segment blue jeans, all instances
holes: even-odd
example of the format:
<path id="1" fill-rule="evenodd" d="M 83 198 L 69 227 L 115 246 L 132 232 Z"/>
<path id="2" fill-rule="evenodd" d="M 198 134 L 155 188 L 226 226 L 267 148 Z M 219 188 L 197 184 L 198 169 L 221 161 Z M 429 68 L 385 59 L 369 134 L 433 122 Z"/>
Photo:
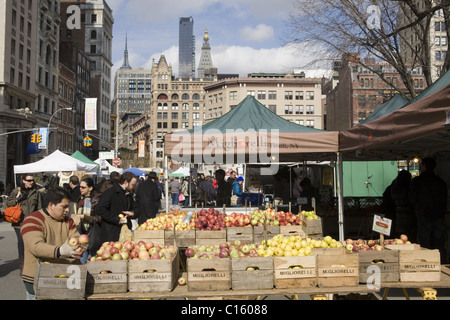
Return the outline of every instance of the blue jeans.
<path id="1" fill-rule="evenodd" d="M 417 222 L 417 234 L 418 242 L 422 247 L 430 249 L 438 249 L 440 253 L 441 257 L 441 263 L 446 263 L 445 237 L 446 233 L 445 224 L 445 218 L 436 218 L 418 217 Z"/>
<path id="2" fill-rule="evenodd" d="M 175 193 L 171 193 L 172 201 L 172 205 L 178 205 L 179 201 L 179 194 Z"/>

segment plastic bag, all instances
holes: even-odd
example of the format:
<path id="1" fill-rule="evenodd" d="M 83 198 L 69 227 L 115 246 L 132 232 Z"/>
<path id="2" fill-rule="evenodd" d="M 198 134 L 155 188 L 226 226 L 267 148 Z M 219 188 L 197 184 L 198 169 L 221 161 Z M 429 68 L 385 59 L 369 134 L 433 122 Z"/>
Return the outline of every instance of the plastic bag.
<path id="1" fill-rule="evenodd" d="M 131 230 L 130 230 L 126 224 L 122 225 L 120 234 L 119 238 L 119 242 L 123 242 L 127 240 L 133 241 L 133 234 Z"/>

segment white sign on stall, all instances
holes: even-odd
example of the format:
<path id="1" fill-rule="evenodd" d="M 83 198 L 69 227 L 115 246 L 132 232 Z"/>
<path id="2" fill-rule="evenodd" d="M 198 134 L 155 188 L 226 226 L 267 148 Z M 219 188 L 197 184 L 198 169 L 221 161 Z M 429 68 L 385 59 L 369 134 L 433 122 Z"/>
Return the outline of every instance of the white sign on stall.
<path id="1" fill-rule="evenodd" d="M 373 225 L 372 230 L 377 232 L 381 234 L 389 236 L 391 231 L 392 221 L 391 219 L 385 218 L 382 217 L 378 215 L 374 215 Z"/>

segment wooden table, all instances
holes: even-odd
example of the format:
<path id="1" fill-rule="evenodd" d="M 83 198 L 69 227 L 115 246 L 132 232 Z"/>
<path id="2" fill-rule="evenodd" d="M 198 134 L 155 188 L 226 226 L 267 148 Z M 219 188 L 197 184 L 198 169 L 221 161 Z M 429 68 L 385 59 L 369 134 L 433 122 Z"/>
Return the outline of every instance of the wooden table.
<path id="1" fill-rule="evenodd" d="M 151 299 L 174 299 L 178 298 L 187 299 L 212 299 L 216 300 L 225 299 L 257 299 L 268 296 L 290 296 L 291 300 L 297 299 L 297 295 L 304 294 L 310 295 L 313 300 L 327 300 L 334 294 L 339 294 L 343 295 L 353 293 L 376 293 L 380 291 L 384 288 L 383 300 L 387 298 L 390 288 L 402 288 L 406 299 L 410 299 L 405 289 L 417 289 L 422 295 L 424 300 L 436 300 L 436 288 L 450 288 L 450 265 L 443 265 L 441 269 L 441 280 L 438 282 L 390 282 L 382 283 L 380 288 L 370 288 L 365 284 L 349 287 L 305 287 L 286 289 L 246 290 L 206 291 L 189 291 L 187 286 L 181 286 L 177 285 L 171 292 L 146 292 L 144 293 L 136 292 L 98 294 L 90 294 L 85 297 L 89 300 L 128 300 Z M 186 279 L 186 273 L 182 274 Z"/>
<path id="2" fill-rule="evenodd" d="M 439 282 L 392 282 L 382 283 L 380 287 L 384 288 L 383 300 L 386 300 L 389 292 L 389 289 L 394 288 L 398 288 L 402 289 L 406 299 L 409 300 L 409 296 L 406 289 L 416 289 L 422 296 L 424 300 L 437 300 L 437 291 L 434 289 L 445 288 L 450 288 L 450 265 L 441 265 L 441 278 Z"/>

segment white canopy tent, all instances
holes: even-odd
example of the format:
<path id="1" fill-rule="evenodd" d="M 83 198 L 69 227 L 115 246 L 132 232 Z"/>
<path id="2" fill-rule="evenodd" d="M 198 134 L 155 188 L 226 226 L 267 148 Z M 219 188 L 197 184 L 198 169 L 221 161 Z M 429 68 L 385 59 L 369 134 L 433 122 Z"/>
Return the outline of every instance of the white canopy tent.
<path id="1" fill-rule="evenodd" d="M 21 165 L 14 165 L 14 174 L 35 173 L 45 172 L 76 171 L 97 172 L 99 166 L 95 165 L 86 163 L 72 157 L 58 150 L 42 159 L 32 163 Z"/>
<path id="2" fill-rule="evenodd" d="M 122 168 L 118 168 L 111 165 L 107 160 L 98 158 L 100 159 L 95 160 L 94 162 L 98 163 L 100 166 L 100 170 L 104 164 L 107 168 L 107 170 L 102 170 L 102 172 L 105 171 L 105 173 L 111 174 L 111 172 L 115 171 L 121 174 L 123 173 L 123 169 Z"/>
<path id="3" fill-rule="evenodd" d="M 190 176 L 190 168 L 188 167 L 180 167 L 175 171 L 171 173 L 170 172 L 170 177 L 185 177 Z"/>

